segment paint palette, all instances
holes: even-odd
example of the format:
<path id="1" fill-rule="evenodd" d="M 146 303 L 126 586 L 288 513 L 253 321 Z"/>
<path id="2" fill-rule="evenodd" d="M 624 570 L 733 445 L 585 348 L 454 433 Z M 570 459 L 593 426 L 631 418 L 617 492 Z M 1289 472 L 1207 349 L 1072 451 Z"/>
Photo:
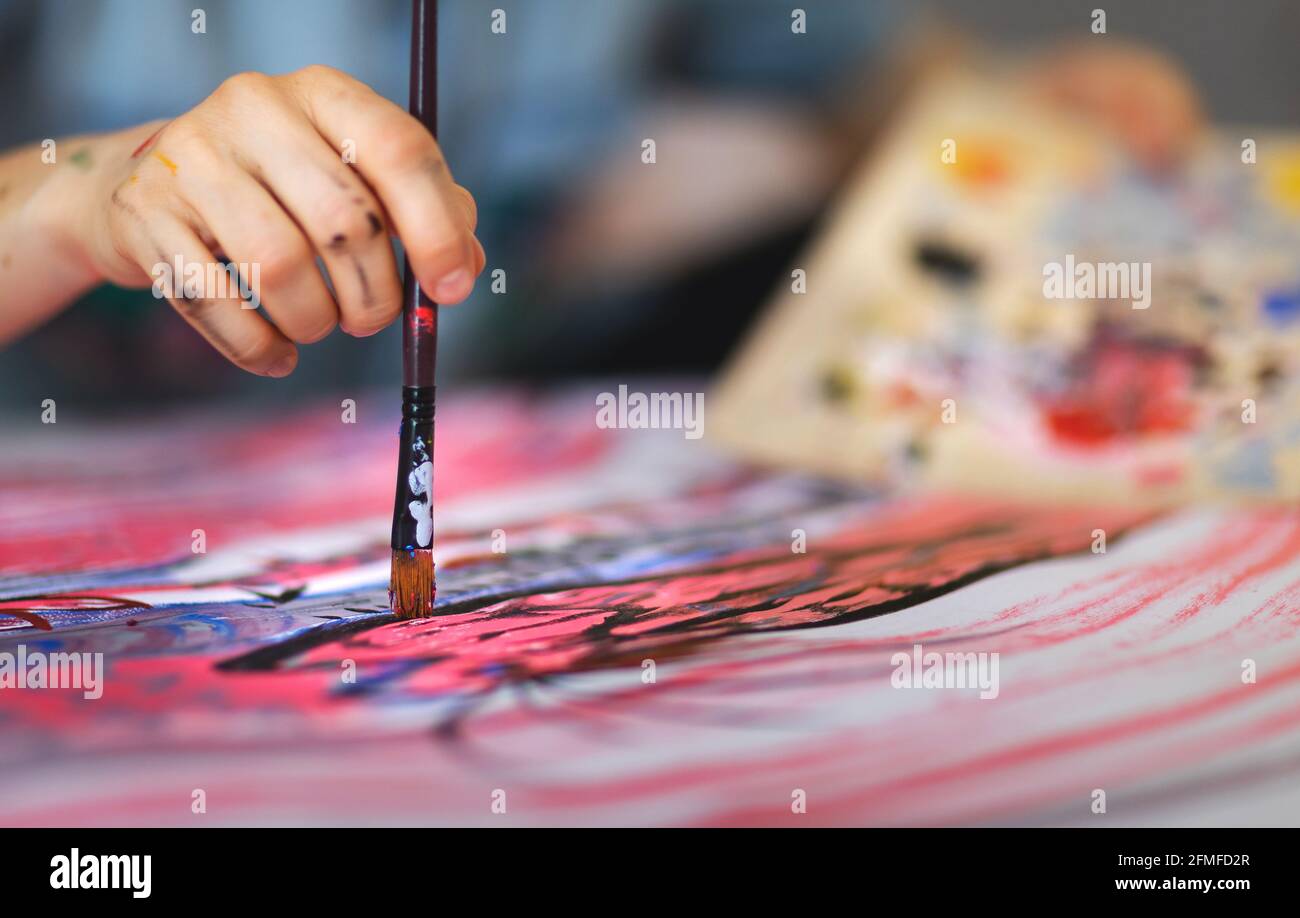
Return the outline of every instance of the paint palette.
<path id="1" fill-rule="evenodd" d="M 964 71 L 933 80 L 919 91 L 871 162 L 847 189 L 840 207 L 725 375 L 711 416 L 711 432 L 752 459 L 860 479 L 1048 497 L 1174 502 L 1200 496 L 1300 497 L 1300 138 L 1249 133 L 1208 135 L 1181 174 L 1158 181 L 1144 174 L 1095 128 L 1039 106 L 1005 79 Z M 1244 162 L 1243 136 L 1254 140 L 1257 162 Z"/>

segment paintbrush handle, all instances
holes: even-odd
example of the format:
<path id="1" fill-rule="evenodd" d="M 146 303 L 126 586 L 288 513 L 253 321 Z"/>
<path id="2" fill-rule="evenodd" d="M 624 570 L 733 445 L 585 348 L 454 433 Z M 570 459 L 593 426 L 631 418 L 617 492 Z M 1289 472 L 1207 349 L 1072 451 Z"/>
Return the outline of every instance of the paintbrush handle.
<path id="1" fill-rule="evenodd" d="M 404 264 L 403 355 L 403 385 L 407 387 L 425 387 L 434 385 L 435 377 L 437 332 L 437 305 L 422 291 L 407 259 Z M 437 138 L 437 7 L 436 0 L 413 0 L 409 111 Z"/>
<path id="2" fill-rule="evenodd" d="M 394 552 L 407 552 L 412 560 L 420 550 L 428 555 L 432 542 L 432 462 L 434 429 L 437 305 L 422 291 L 407 259 L 404 266 L 403 335 L 403 401 L 399 443 L 399 455 L 391 543 Z M 413 0 L 410 94 L 409 111 L 436 137 L 436 0 Z M 419 596 L 420 604 L 431 602 L 431 596 Z"/>

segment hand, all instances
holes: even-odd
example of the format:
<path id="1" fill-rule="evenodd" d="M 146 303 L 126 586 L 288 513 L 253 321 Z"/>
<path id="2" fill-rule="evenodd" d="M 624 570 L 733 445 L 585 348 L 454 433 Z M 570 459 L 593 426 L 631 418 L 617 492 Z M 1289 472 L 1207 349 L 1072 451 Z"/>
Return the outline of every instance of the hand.
<path id="1" fill-rule="evenodd" d="M 231 77 L 198 106 L 174 120 L 130 131 L 88 153 L 98 177 L 91 202 L 73 195 L 80 253 L 105 280 L 131 287 L 152 285 L 220 352 L 238 366 L 260 375 L 285 376 L 297 365 L 296 343 L 318 342 L 338 326 L 355 337 L 373 334 L 394 321 L 402 307 L 401 285 L 389 234 L 398 234 L 422 287 L 439 303 L 456 303 L 467 297 L 486 259 L 475 237 L 476 209 L 471 193 L 454 182 L 436 141 L 410 114 L 347 75 L 322 65 L 281 76 L 248 73 Z M 242 302 L 237 284 L 206 284 L 198 290 L 173 268 L 217 264 L 217 254 L 237 267 L 266 316 Z M 332 295 L 316 264 L 319 256 L 334 286 Z"/>
<path id="2" fill-rule="evenodd" d="M 1151 50 L 1106 40 L 1105 44 L 1075 46 L 1046 55 L 1030 68 L 1035 87 L 1053 104 L 1094 119 L 1113 132 L 1141 164 L 1155 172 L 1173 167 L 1190 148 L 1203 119 L 1195 90 L 1180 69 L 1168 58 Z"/>

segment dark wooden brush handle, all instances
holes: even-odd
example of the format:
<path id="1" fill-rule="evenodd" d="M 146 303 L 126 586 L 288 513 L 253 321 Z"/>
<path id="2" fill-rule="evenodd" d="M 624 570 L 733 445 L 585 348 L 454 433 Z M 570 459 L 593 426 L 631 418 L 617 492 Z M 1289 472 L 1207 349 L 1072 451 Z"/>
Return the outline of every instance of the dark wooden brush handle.
<path id="1" fill-rule="evenodd" d="M 421 289 L 407 260 L 404 266 L 403 353 L 403 403 L 391 548 L 408 551 L 431 548 L 432 530 L 424 513 L 432 509 L 432 459 L 434 438 L 435 358 L 437 339 L 437 306 Z M 413 0 L 410 94 L 409 111 L 436 136 L 436 0 Z"/>
<path id="2" fill-rule="evenodd" d="M 407 258 L 404 265 L 403 351 L 403 386 L 421 387 L 434 385 L 437 336 L 437 305 L 421 290 Z M 411 60 L 409 110 L 436 138 L 437 106 L 436 71 L 437 50 L 436 0 L 413 0 Z"/>

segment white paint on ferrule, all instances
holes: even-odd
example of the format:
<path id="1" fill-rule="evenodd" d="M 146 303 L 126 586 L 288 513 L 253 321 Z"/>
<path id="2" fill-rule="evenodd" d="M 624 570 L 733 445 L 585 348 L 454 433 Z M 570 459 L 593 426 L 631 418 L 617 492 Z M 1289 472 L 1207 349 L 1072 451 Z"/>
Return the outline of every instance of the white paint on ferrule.
<path id="1" fill-rule="evenodd" d="M 408 502 L 408 510 L 416 524 L 416 542 L 422 549 L 430 546 L 433 530 L 432 511 L 432 479 L 433 469 L 431 461 L 425 460 L 409 473 L 408 482 L 410 492 L 421 499 Z"/>

